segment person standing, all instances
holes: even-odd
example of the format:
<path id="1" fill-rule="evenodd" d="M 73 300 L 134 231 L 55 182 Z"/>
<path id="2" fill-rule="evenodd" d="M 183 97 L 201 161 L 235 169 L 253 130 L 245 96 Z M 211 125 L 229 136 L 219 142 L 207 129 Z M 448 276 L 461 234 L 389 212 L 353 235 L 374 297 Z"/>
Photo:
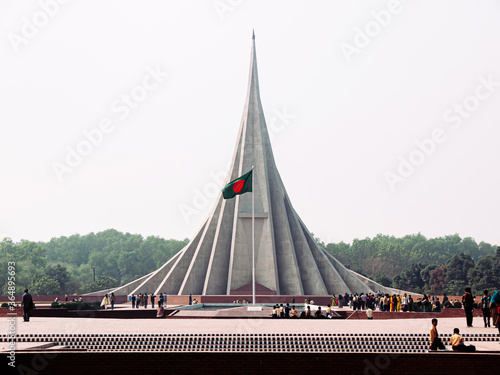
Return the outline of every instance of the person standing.
<path id="1" fill-rule="evenodd" d="M 426 294 L 424 294 L 424 296 L 421 301 L 421 304 L 423 308 L 423 312 L 429 312 L 428 308 L 429 302 L 429 300 Z"/>
<path id="2" fill-rule="evenodd" d="M 408 310 L 408 298 L 406 292 L 403 296 L 401 306 L 403 312 L 407 312 Z"/>
<path id="3" fill-rule="evenodd" d="M 500 294 L 498 290 L 493 293 L 493 294 L 490 300 L 490 308 L 492 315 L 492 322 L 494 326 L 499 328 L 499 333 L 500 331 L 500 327 L 498 324 L 498 307 L 500 307 Z"/>
<path id="4" fill-rule="evenodd" d="M 444 345 L 439 337 L 437 329 L 438 321 L 436 318 L 433 318 L 431 322 L 432 322 L 432 325 L 430 329 L 430 341 L 431 347 L 430 345 L 430 350 L 437 350 L 438 348 L 442 350 L 446 350 L 445 346 Z"/>
<path id="5" fill-rule="evenodd" d="M 24 289 L 24 293 L 22 296 L 22 300 L 21 304 L 23 309 L 23 321 L 28 322 L 29 322 L 30 316 L 30 311 L 33 307 L 33 301 L 32 296 L 28 293 L 28 289 Z"/>
<path id="6" fill-rule="evenodd" d="M 137 297 L 133 294 L 131 297 L 132 304 L 132 308 L 135 308 L 136 298 Z"/>
<path id="7" fill-rule="evenodd" d="M 148 302 L 148 294 L 146 293 L 144 293 L 143 298 L 144 307 L 147 308 Z"/>
<path id="8" fill-rule="evenodd" d="M 278 310 L 277 305 L 274 305 L 272 311 L 271 317 L 274 319 L 277 319 L 278 317 Z"/>
<path id="9" fill-rule="evenodd" d="M 153 310 L 154 308 L 154 304 L 156 296 L 155 294 L 154 296 L 153 292 L 150 297 L 151 302 L 152 306 Z"/>
<path id="10" fill-rule="evenodd" d="M 473 309 L 474 299 L 471 293 L 471 289 L 470 287 L 466 287 L 465 289 L 465 293 L 462 297 L 462 305 L 463 305 L 466 316 L 466 321 L 468 329 L 469 328 L 473 327 Z"/>
<path id="11" fill-rule="evenodd" d="M 484 326 L 485 327 L 490 327 L 490 298 L 488 295 L 488 290 L 484 290 L 484 294 L 482 298 L 481 299 L 481 306 L 483 314 Z"/>
<path id="12" fill-rule="evenodd" d="M 386 294 L 383 299 L 383 311 L 389 311 L 390 301 L 389 295 L 387 294 Z"/>
<path id="13" fill-rule="evenodd" d="M 285 317 L 286 319 L 290 318 L 290 310 L 289 303 L 286 303 L 285 308 Z"/>
<path id="14" fill-rule="evenodd" d="M 361 301 L 361 309 L 364 310 L 366 309 L 367 302 L 367 298 L 366 294 L 362 293 L 361 293 L 360 297 Z"/>
<path id="15" fill-rule="evenodd" d="M 114 310 L 114 306 L 116 299 L 116 298 L 114 294 L 115 293 L 111 293 L 110 299 L 111 309 L 112 310 Z"/>

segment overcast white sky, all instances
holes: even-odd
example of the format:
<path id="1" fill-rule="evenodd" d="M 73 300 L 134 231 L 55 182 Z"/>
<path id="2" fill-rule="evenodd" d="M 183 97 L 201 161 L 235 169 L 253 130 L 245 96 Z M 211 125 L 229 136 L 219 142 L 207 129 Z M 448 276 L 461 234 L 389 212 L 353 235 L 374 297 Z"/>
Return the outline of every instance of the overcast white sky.
<path id="1" fill-rule="evenodd" d="M 232 157 L 246 94 L 252 32 L 255 28 L 261 95 L 277 165 L 294 206 L 309 230 L 325 242 L 346 242 L 380 233 L 401 236 L 420 232 L 429 237 L 457 234 L 500 245 L 500 145 L 500 21 L 499 1 L 402 1 L 399 5 L 384 1 L 253 1 L 249 0 L 159 1 L 11 1 L 0 1 L 0 237 L 46 241 L 57 236 L 100 231 L 111 228 L 126 232 L 180 239 L 193 237 L 214 205 L 213 185 Z M 83 132 L 93 134 L 95 145 L 90 144 Z M 427 147 L 425 155 L 416 144 L 419 139 Z M 418 165 L 408 168 L 400 157 Z M 100 125 L 108 133 L 97 134 Z"/>

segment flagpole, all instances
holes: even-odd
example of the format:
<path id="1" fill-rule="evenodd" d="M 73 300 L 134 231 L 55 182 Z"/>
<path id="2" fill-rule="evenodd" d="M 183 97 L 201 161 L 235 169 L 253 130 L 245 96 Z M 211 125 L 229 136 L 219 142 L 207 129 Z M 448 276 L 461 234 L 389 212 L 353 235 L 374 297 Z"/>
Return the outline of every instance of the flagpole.
<path id="1" fill-rule="evenodd" d="M 255 175 L 253 175 L 253 172 L 254 166 L 252 166 L 252 282 L 253 300 L 253 304 L 254 306 L 256 302 L 255 289 L 255 246 L 254 225 L 255 219 L 254 212 L 254 193 L 255 195 L 254 187 L 254 183 Z"/>

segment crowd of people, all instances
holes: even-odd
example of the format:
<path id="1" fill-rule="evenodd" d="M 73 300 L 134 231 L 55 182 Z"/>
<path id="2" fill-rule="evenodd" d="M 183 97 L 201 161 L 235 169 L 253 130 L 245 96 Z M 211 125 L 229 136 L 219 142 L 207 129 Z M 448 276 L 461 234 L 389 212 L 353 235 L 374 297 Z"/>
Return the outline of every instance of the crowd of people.
<path id="1" fill-rule="evenodd" d="M 147 308 L 149 303 L 151 304 L 151 308 L 155 309 L 155 303 L 157 296 L 159 299 L 157 304 L 166 307 L 167 303 L 167 293 L 160 293 L 158 296 L 153 294 L 148 295 L 148 293 L 141 293 L 137 295 L 130 295 L 130 300 L 132 304 L 132 308 L 137 308 L 142 307 Z M 190 304 L 192 303 L 191 296 L 190 297 Z"/>
<path id="2" fill-rule="evenodd" d="M 333 313 L 329 303 L 323 313 L 321 306 L 317 306 L 317 310 L 313 313 L 311 309 L 310 305 L 307 305 L 304 310 L 300 312 L 297 310 L 295 304 L 290 307 L 289 303 L 284 304 L 277 304 L 273 306 L 272 310 L 271 317 L 275 319 L 301 318 L 333 318 Z"/>
<path id="3" fill-rule="evenodd" d="M 446 301 L 441 302 L 438 297 L 429 297 L 425 294 L 420 298 L 415 301 L 412 295 L 407 294 L 399 295 L 394 294 L 390 295 L 379 292 L 375 294 L 369 293 L 351 294 L 345 293 L 345 295 L 332 296 L 332 305 L 337 306 L 341 308 L 346 307 L 350 307 L 354 310 L 365 310 L 369 309 L 382 311 L 395 312 L 440 312 L 443 305 L 448 300 L 445 295 Z"/>
<path id="4" fill-rule="evenodd" d="M 473 309 L 481 309 L 483 314 L 484 326 L 489 327 L 493 326 L 498 329 L 500 335 L 500 324 L 498 324 L 500 313 L 500 292 L 496 290 L 490 298 L 487 290 L 484 291 L 483 297 L 479 300 L 471 294 L 471 288 L 465 288 L 465 292 L 460 303 L 456 298 L 453 302 L 444 294 L 442 303 L 437 296 L 428 296 L 425 294 L 415 301 L 412 295 L 404 293 L 403 295 L 376 293 L 377 294 L 368 293 L 336 295 L 332 296 L 332 304 L 327 305 L 326 310 L 322 310 L 321 306 L 317 306 L 315 312 L 311 311 L 311 305 L 314 305 L 314 301 L 305 299 L 304 304 L 304 309 L 300 312 L 296 309 L 295 302 L 295 298 L 292 299 L 292 307 L 289 303 L 273 305 L 271 317 L 275 319 L 287 318 L 331 318 L 336 314 L 332 309 L 332 305 L 341 308 L 349 307 L 356 311 L 361 310 L 366 311 L 367 319 L 373 319 L 373 311 L 400 312 L 441 312 L 442 308 L 456 308 L 458 302 L 465 312 L 467 327 L 472 327 L 473 313 Z"/>

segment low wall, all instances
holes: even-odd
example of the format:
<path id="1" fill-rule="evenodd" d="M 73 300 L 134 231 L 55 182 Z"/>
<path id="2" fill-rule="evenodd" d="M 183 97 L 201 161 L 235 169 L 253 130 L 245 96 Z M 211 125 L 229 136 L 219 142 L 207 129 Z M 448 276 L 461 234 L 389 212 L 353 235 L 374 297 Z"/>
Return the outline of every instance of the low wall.
<path id="1" fill-rule="evenodd" d="M 399 319 L 417 319 L 448 318 L 463 317 L 465 320 L 465 313 L 463 309 L 442 309 L 441 312 L 431 312 L 427 313 L 421 312 L 390 312 L 374 311 L 373 318 L 374 320 Z M 343 311 L 336 310 L 343 318 L 356 319 L 368 319 L 366 315 L 366 310 L 357 311 L 355 312 L 347 310 Z M 475 313 L 474 318 L 478 315 Z M 481 319 L 483 314 L 480 314 Z M 474 311 L 477 312 L 479 311 L 477 310 Z"/>
<path id="2" fill-rule="evenodd" d="M 257 295 L 256 298 L 256 303 L 265 303 L 274 304 L 272 303 L 284 304 L 288 303 L 291 305 L 294 303 L 303 304 L 306 298 L 309 300 L 313 300 L 315 304 L 326 305 L 332 302 L 331 296 L 299 296 L 277 295 Z M 251 302 L 252 300 L 252 294 L 248 295 L 217 295 L 203 296 L 199 297 L 198 301 L 202 303 L 231 303 L 236 300 L 241 300 L 245 299 Z M 169 304 L 171 297 L 168 297 Z M 291 302 L 294 298 L 295 302 Z"/>
<path id="3" fill-rule="evenodd" d="M 61 303 L 66 303 L 64 295 L 53 295 L 35 296 L 31 295 L 35 304 L 37 303 L 51 303 L 57 298 L 61 299 Z M 68 302 L 72 302 L 73 298 L 79 299 L 79 297 L 82 297 L 82 301 L 85 302 L 101 301 L 103 298 L 103 296 L 90 296 L 72 295 L 68 297 Z M 116 295 L 116 303 L 124 303 L 128 300 L 128 296 L 124 295 Z M 8 296 L 0 296 L 0 304 L 4 302 L 8 302 L 10 301 Z M 15 303 L 21 303 L 22 296 L 18 295 L 16 297 Z"/>
<path id="4" fill-rule="evenodd" d="M 294 374 L 301 373 L 314 374 L 318 372 L 327 373 L 376 375 L 389 373 L 393 374 L 420 375 L 425 372 L 436 374 L 448 374 L 452 372 L 471 374 L 483 371 L 489 373 L 500 367 L 500 356 L 476 353 L 466 353 L 440 352 L 424 354 L 376 353 L 170 353 L 138 352 L 116 353 L 47 352 L 43 353 L 16 353 L 15 360 L 18 373 L 29 374 L 65 374 L 80 375 L 97 374 L 142 373 L 146 371 L 175 374 L 202 372 L 206 374 L 269 374 Z M 4 368 L 7 368 L 8 356 L 4 355 L 2 359 Z"/>

